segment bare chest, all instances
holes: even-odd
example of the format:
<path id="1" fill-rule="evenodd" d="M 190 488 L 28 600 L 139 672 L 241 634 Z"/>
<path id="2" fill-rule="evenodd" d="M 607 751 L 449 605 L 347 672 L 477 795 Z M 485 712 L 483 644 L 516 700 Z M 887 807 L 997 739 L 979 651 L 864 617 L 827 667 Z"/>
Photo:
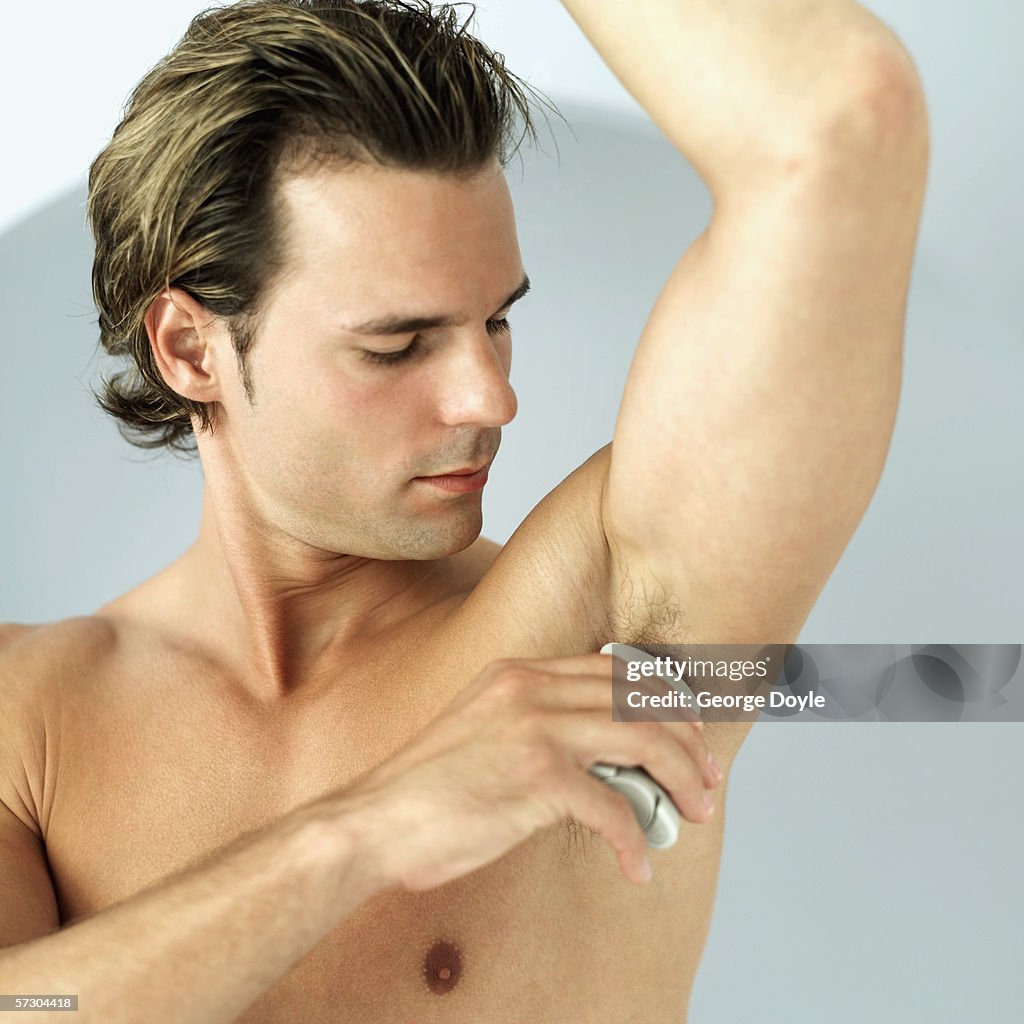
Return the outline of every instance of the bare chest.
<path id="1" fill-rule="evenodd" d="M 687 826 L 676 849 L 654 854 L 655 880 L 644 890 L 625 881 L 606 842 L 568 821 L 541 832 L 483 869 L 431 892 L 382 892 L 340 923 L 299 965 L 262 996 L 241 1019 L 252 1024 L 297 1020 L 381 1022 L 576 1021 L 680 1021 L 709 925 L 721 841 L 720 826 Z M 63 714 L 47 843 L 63 923 L 99 911 L 211 855 L 239 837 L 352 780 L 379 763 L 426 724 L 453 681 L 443 672 L 425 688 L 432 700 L 387 690 L 359 716 L 343 701 L 324 700 L 302 713 L 277 717 L 255 714 L 229 695 L 212 698 L 210 685 L 193 666 L 165 664 L 82 691 L 80 706 L 69 695 Z"/>

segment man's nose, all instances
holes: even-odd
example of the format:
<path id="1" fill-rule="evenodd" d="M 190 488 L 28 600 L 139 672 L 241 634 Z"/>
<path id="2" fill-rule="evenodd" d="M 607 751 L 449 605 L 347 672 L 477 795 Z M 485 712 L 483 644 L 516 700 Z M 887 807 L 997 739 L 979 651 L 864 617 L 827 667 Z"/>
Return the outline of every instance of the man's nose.
<path id="1" fill-rule="evenodd" d="M 450 359 L 445 361 L 442 378 L 438 383 L 438 398 L 441 418 L 451 426 L 470 423 L 487 426 L 501 426 L 510 422 L 517 413 L 517 398 L 509 380 L 511 356 L 508 341 L 503 339 L 496 343 L 486 332 L 464 336 L 450 348 Z"/>

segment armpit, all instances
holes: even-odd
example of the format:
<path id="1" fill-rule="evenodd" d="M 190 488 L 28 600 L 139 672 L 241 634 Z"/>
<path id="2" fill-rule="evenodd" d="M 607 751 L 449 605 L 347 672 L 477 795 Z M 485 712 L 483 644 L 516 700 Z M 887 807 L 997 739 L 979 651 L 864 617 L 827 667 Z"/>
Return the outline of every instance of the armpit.
<path id="1" fill-rule="evenodd" d="M 609 640 L 641 647 L 651 644 L 679 644 L 696 642 L 691 626 L 678 593 L 653 570 L 638 575 L 631 571 L 625 559 L 617 557 L 612 582 L 613 591 L 610 597 L 610 610 L 613 635 Z"/>

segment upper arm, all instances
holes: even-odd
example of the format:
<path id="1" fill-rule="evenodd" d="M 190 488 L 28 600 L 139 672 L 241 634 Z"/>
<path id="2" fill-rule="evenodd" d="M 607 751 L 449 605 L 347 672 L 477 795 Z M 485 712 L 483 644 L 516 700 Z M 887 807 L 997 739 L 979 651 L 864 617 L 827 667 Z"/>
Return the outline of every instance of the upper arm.
<path id="1" fill-rule="evenodd" d="M 17 644 L 21 632 L 0 626 L 0 948 L 25 942 L 59 928 L 59 910 L 48 867 L 42 830 L 39 824 L 34 795 L 40 791 L 34 778 L 35 746 L 32 734 L 33 709 L 25 706 L 26 686 L 19 674 L 21 662 L 17 655 Z"/>
<path id="2" fill-rule="evenodd" d="M 916 115 L 905 115 L 901 135 L 889 120 L 870 147 L 829 152 L 795 165 L 791 176 L 718 202 L 711 224 L 672 271 L 646 326 L 630 371 L 617 421 L 602 514 L 613 556 L 615 594 L 643 592 L 679 604 L 685 628 L 653 631 L 653 640 L 754 643 L 793 640 L 858 523 L 876 487 L 887 452 L 899 397 L 905 308 L 927 167 L 927 136 Z"/>
<path id="3" fill-rule="evenodd" d="M 59 929 L 59 914 L 55 892 L 49 872 L 42 840 L 13 813 L 4 803 L 0 801 L 0 948 L 20 944 Z"/>

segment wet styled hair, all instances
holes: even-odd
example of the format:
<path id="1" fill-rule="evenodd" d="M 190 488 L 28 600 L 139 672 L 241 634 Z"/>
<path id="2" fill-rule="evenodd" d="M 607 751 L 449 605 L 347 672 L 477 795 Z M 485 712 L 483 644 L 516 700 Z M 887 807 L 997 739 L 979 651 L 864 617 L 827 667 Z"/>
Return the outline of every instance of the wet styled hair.
<path id="1" fill-rule="evenodd" d="M 246 0 L 198 14 L 179 43 L 137 85 L 111 140 L 90 166 L 88 216 L 96 242 L 92 279 L 103 350 L 129 360 L 128 368 L 103 381 L 97 404 L 116 419 L 122 436 L 136 447 L 195 455 L 194 415 L 201 431 L 215 429 L 215 405 L 184 399 L 166 384 L 154 359 L 143 318 L 154 300 L 169 286 L 180 287 L 228 325 L 247 399 L 256 402 L 247 358 L 273 286 L 286 263 L 286 226 L 276 186 L 282 177 L 318 163 L 373 163 L 392 168 L 470 175 L 496 159 L 505 168 L 527 134 L 537 142 L 528 97 L 542 95 L 505 69 L 504 58 L 466 32 L 476 7 L 460 4 L 433 5 L 427 0 Z M 470 6 L 470 15 L 460 26 L 456 7 Z"/>

